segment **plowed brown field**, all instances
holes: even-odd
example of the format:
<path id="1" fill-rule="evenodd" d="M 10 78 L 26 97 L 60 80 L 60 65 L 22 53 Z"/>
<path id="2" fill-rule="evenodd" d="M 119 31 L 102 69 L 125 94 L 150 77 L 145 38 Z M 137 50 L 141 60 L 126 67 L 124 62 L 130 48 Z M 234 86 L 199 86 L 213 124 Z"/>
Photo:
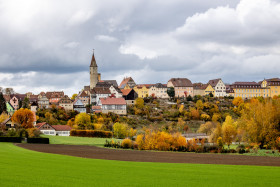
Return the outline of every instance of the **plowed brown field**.
<path id="1" fill-rule="evenodd" d="M 241 165 L 248 165 L 271 166 L 280 166 L 280 157 L 269 157 L 255 156 L 233 155 L 217 154 L 195 153 L 189 153 L 167 152 L 139 151 L 135 150 L 122 150 L 102 148 L 93 146 L 66 145 L 47 144 L 16 144 L 17 146 L 28 149 L 41 152 L 59 154 L 68 155 L 87 158 L 99 159 L 114 160 L 126 161 L 147 162 L 179 163 L 188 163 L 211 164 Z"/>

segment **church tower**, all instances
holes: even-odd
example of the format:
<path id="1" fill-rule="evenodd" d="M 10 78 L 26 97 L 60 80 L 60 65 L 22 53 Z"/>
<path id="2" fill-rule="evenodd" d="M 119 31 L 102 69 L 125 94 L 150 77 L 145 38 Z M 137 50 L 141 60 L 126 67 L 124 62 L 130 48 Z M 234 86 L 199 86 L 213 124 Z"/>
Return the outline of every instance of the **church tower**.
<path id="1" fill-rule="evenodd" d="M 96 85 L 98 82 L 98 67 L 96 63 L 96 61 L 94 55 L 94 51 L 92 57 L 92 58 L 90 66 L 90 89 L 94 89 L 92 88 L 96 87 Z"/>

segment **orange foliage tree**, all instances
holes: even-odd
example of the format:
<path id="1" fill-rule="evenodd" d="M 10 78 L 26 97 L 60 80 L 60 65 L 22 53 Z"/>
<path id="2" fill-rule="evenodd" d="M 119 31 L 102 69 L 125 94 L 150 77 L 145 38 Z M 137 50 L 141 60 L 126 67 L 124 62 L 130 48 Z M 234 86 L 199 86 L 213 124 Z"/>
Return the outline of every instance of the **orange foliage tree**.
<path id="1" fill-rule="evenodd" d="M 32 111 L 28 109 L 20 108 L 22 109 L 17 110 L 14 114 L 11 119 L 14 123 L 17 123 L 21 125 L 21 127 L 26 128 L 26 129 L 31 128 L 33 127 L 33 123 L 35 119 L 34 120 L 34 115 Z"/>

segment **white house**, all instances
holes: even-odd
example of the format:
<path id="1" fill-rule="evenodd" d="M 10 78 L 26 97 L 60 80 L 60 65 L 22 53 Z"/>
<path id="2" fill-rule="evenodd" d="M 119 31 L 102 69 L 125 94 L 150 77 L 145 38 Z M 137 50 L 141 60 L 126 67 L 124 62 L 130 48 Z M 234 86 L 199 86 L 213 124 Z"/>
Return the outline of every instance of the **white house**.
<path id="1" fill-rule="evenodd" d="M 126 102 L 124 98 L 102 98 L 100 99 L 101 103 L 101 107 L 102 113 L 108 113 L 110 112 L 121 115 L 126 115 L 127 113 L 127 107 Z"/>
<path id="2" fill-rule="evenodd" d="M 36 129 L 37 127 L 43 134 L 47 135 L 51 135 L 56 136 L 54 135 L 63 136 L 70 136 L 70 132 L 72 128 L 70 126 L 66 125 L 51 125 L 45 122 L 41 123 L 39 123 L 36 125 Z"/>
<path id="3" fill-rule="evenodd" d="M 226 92 L 226 86 L 223 82 L 221 78 L 217 79 L 209 80 L 208 84 L 210 84 L 214 89 L 215 90 L 214 95 L 216 97 L 223 97 L 227 95 Z"/>
<path id="4" fill-rule="evenodd" d="M 123 95 L 122 91 L 117 87 L 116 87 L 112 85 L 109 89 L 111 93 L 111 95 L 112 95 L 117 98 L 121 98 Z"/>
<path id="5" fill-rule="evenodd" d="M 100 99 L 102 98 L 106 98 L 112 95 L 111 94 L 111 93 L 109 88 L 103 87 L 97 87 L 93 88 L 90 92 L 90 104 L 95 105 L 101 105 Z"/>

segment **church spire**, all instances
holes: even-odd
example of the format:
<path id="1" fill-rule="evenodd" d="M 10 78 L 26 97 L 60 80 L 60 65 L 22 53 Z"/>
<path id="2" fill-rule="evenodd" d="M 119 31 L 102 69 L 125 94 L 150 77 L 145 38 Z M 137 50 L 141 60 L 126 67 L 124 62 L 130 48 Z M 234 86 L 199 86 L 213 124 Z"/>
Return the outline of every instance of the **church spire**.
<path id="1" fill-rule="evenodd" d="M 91 62 L 90 67 L 97 67 L 97 65 L 94 54 L 94 50 L 93 49 L 93 53 Z"/>

